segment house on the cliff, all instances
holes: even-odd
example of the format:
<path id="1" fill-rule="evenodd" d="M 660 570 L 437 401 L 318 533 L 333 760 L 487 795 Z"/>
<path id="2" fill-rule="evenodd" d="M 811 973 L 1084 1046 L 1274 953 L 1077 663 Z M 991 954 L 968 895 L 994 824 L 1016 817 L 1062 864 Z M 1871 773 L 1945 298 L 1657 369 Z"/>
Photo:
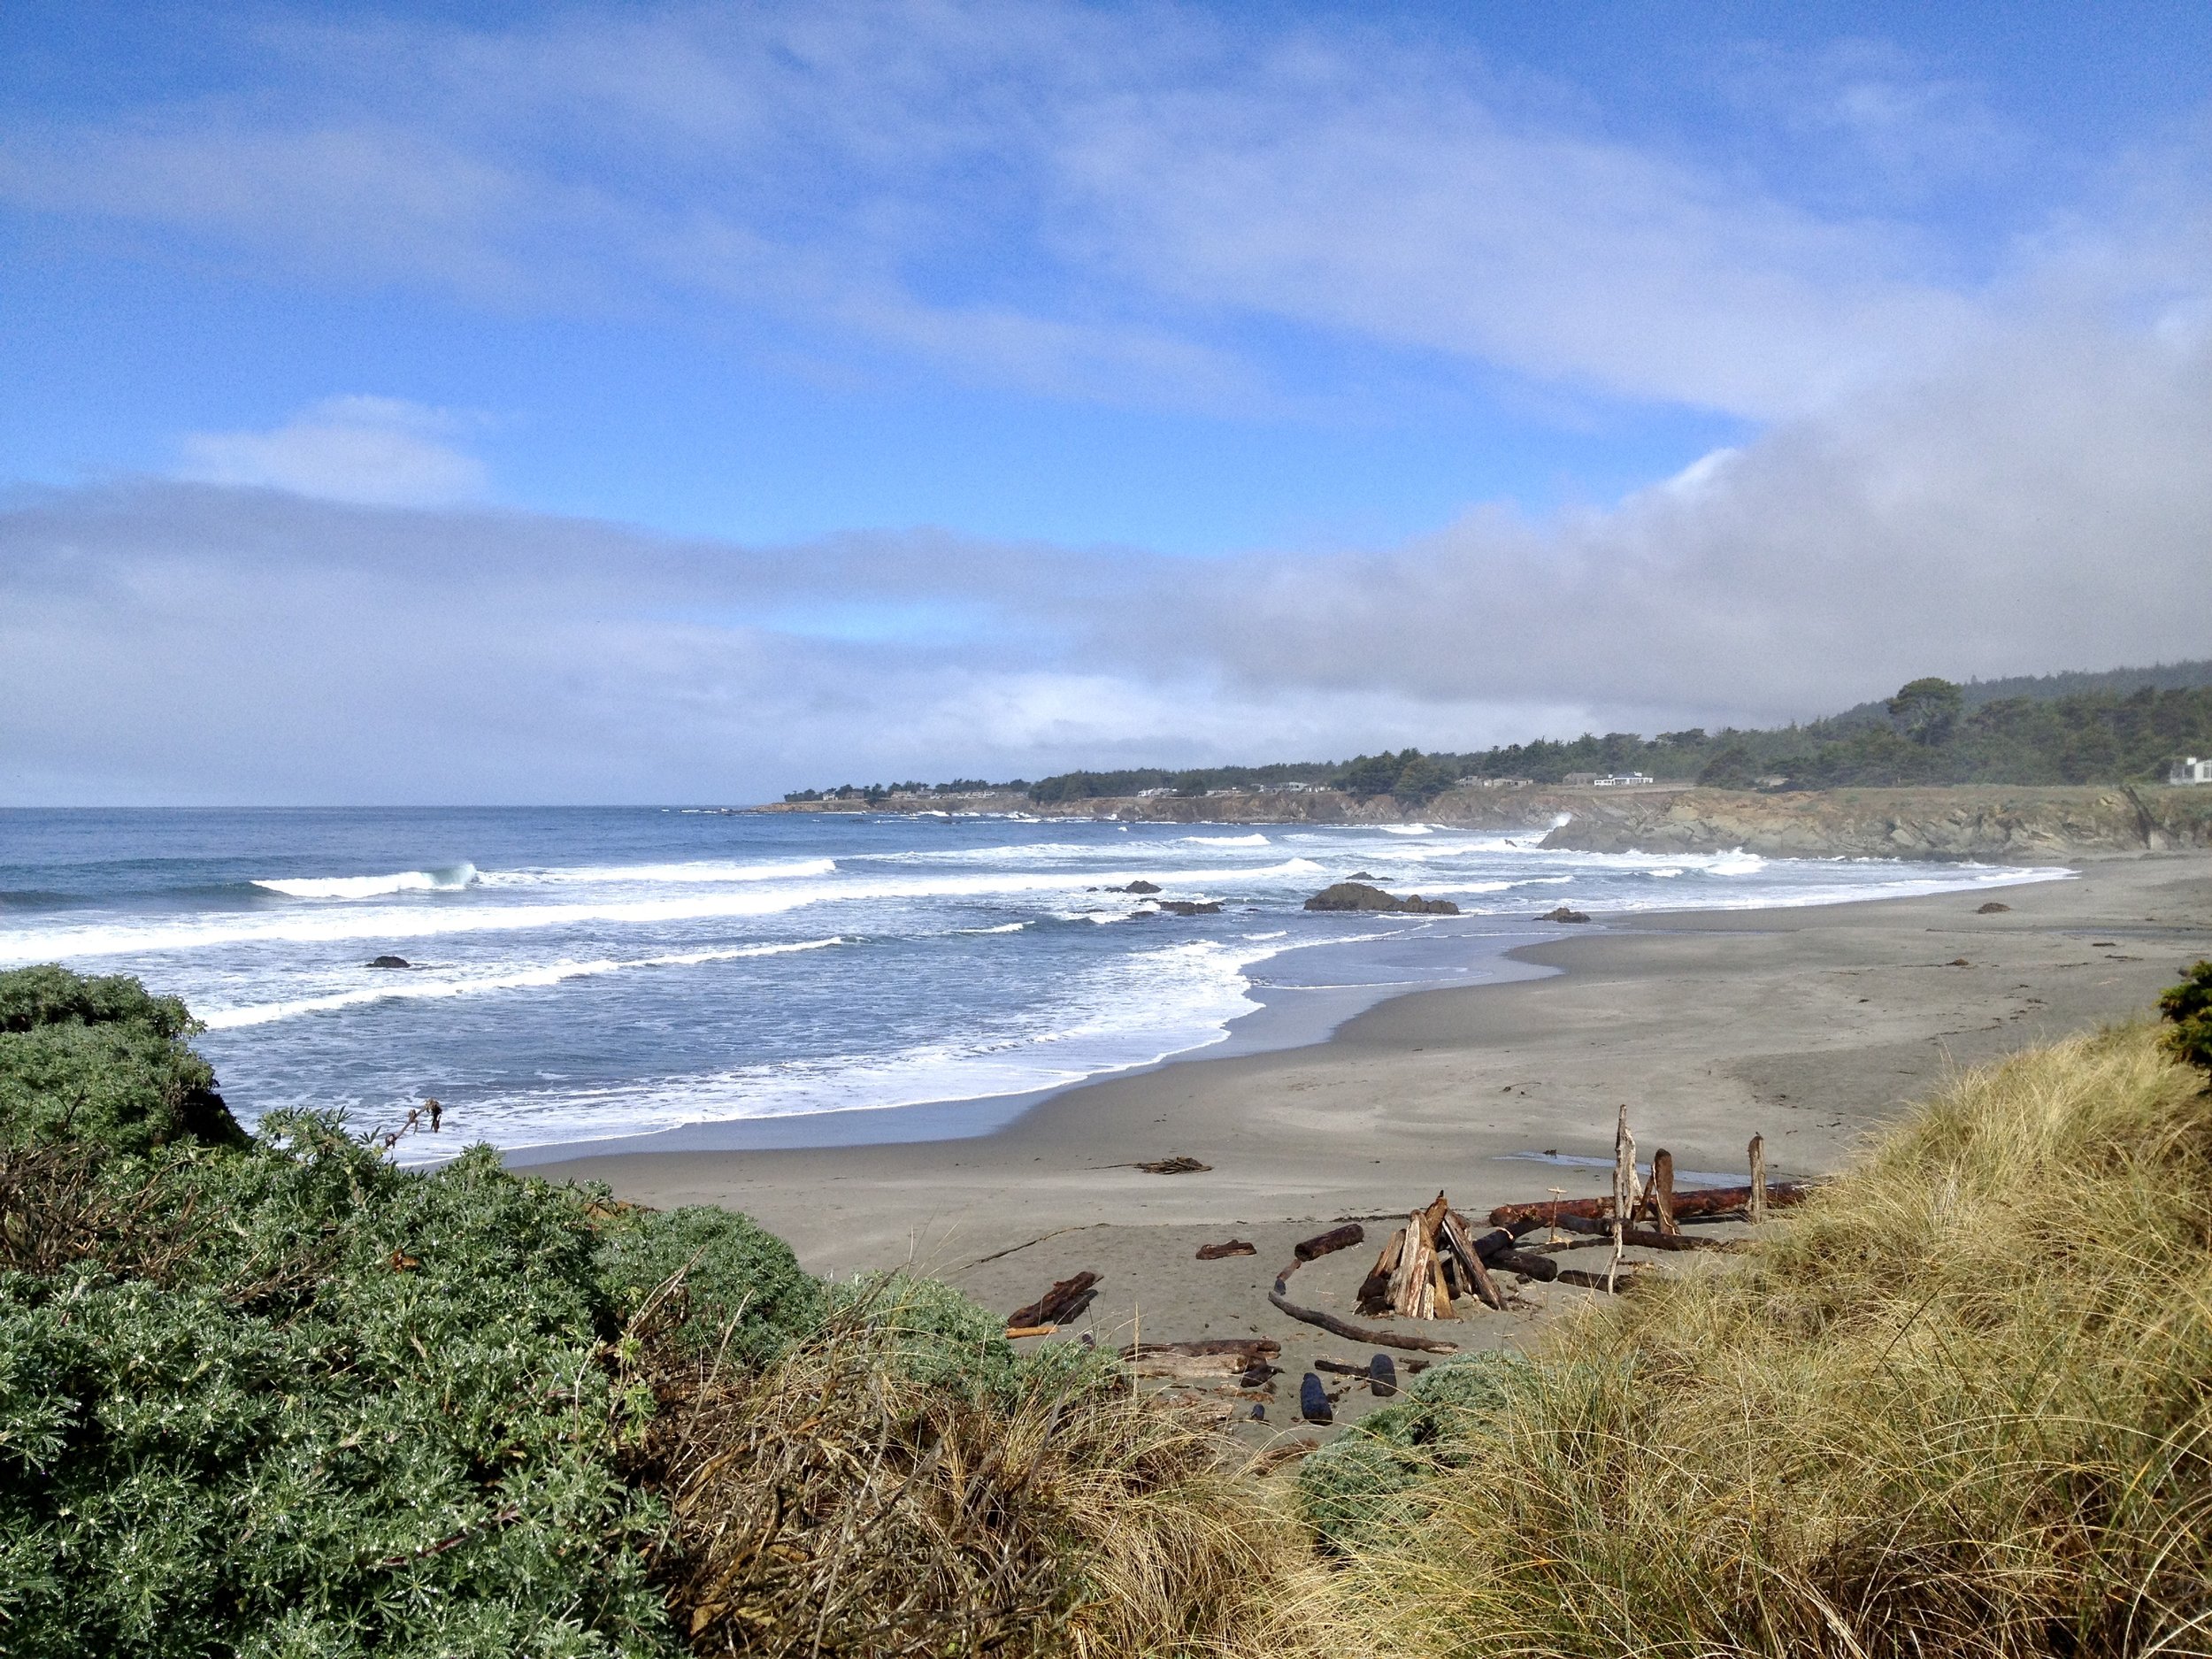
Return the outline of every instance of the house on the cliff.
<path id="1" fill-rule="evenodd" d="M 2172 786 L 2212 785 L 2212 761 L 2192 756 L 2174 763 L 2169 772 L 2168 783 Z"/>

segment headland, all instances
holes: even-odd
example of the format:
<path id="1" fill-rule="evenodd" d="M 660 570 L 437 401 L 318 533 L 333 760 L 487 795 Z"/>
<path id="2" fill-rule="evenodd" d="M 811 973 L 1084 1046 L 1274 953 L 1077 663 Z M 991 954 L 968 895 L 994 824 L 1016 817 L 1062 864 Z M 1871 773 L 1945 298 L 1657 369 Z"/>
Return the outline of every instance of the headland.
<path id="1" fill-rule="evenodd" d="M 1768 856 L 1936 858 L 2032 862 L 2212 848 L 2212 788 L 2139 785 L 2030 786 L 1964 785 L 1769 792 L 1662 785 L 1609 787 L 1463 784 L 1420 803 L 1320 787 L 1094 797 L 1040 802 L 1013 790 L 901 794 L 779 803 L 749 810 L 766 813 L 969 812 L 1141 822 L 1253 824 L 1423 823 L 1527 835 L 1546 849 L 1606 852 L 1701 853 L 1741 849 Z"/>

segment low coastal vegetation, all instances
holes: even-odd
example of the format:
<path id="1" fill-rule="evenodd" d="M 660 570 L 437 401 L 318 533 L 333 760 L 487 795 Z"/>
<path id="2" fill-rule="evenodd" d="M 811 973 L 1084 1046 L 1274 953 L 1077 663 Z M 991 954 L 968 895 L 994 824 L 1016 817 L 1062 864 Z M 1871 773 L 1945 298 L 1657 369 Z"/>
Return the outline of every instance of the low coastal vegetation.
<path id="1" fill-rule="evenodd" d="M 1218 1651 L 1293 1544 L 1289 1525 L 1229 1471 L 1232 1448 L 1130 1390 L 1117 1364 L 1073 1344 L 1018 1355 L 996 1319 L 945 1286 L 896 1278 L 829 1285 L 801 1272 L 788 1248 L 739 1216 L 715 1210 L 637 1210 L 595 1189 L 514 1178 L 482 1147 L 431 1172 L 406 1170 L 326 1114 L 275 1115 L 247 1136 L 216 1097 L 181 1006 L 119 978 L 88 979 L 45 967 L 0 976 L 0 1650 L 12 1656 L 254 1655 L 1089 1653 Z"/>
<path id="2" fill-rule="evenodd" d="M 1957 685 L 1934 677 L 1910 681 L 1893 697 L 1806 724 L 1768 729 L 1686 729 L 1649 737 L 1624 732 L 1536 741 L 1466 753 L 1425 753 L 1411 748 L 1333 762 L 1070 772 L 1037 780 L 909 782 L 793 791 L 788 803 L 862 802 L 994 792 L 1022 795 L 1040 804 L 1161 793 L 1190 797 L 1216 793 L 1328 787 L 1417 809 L 1462 782 L 1518 780 L 1548 785 L 1604 776 L 1635 776 L 1730 789 L 2001 784 L 2016 786 L 2158 782 L 2181 757 L 2212 754 L 2212 661 Z"/>
<path id="3" fill-rule="evenodd" d="M 39 969 L 0 976 L 0 1650 L 12 1655 L 1616 1655 L 1619 1654 L 2100 1655 L 2204 1652 L 2212 1621 L 2212 963 L 2164 999 L 2165 1018 L 2039 1049 L 1959 1078 L 1742 1255 L 1709 1256 L 1564 1320 L 1525 1352 L 1440 1363 L 1387 1408 L 1302 1461 L 1256 1460 L 1081 1344 L 1017 1351 L 998 1318 L 940 1283 L 898 1275 L 826 1283 L 741 1216 L 703 1209 L 657 1213 L 509 1173 L 483 1148 L 429 1171 L 405 1169 L 331 1116 L 292 1113 L 241 1131 L 189 1048 L 189 1017 L 130 982 Z"/>

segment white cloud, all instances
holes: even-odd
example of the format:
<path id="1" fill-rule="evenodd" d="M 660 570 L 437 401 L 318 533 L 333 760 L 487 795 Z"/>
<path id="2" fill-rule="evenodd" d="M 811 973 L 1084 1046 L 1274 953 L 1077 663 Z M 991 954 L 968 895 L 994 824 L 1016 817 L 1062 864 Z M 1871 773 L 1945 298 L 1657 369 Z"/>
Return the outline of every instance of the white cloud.
<path id="1" fill-rule="evenodd" d="M 61 219 L 135 220 L 342 282 L 429 283 L 506 306 L 617 311 L 660 297 L 722 305 L 803 333 L 819 351 L 890 351 L 999 385 L 1120 402 L 1250 409 L 1263 390 L 1223 321 L 1288 322 L 1601 393 L 1766 416 L 1801 411 L 1942 347 L 1976 316 L 1911 225 L 1855 204 L 1846 213 L 1789 200 L 1780 181 L 1609 135 L 1573 99 L 1512 87 L 1471 58 L 1355 27 L 1219 26 L 1196 12 L 973 0 L 896 0 L 879 7 L 561 12 L 507 30 L 430 23 L 287 27 L 256 98 L 147 110 L 93 127 L 0 125 L 0 197 Z M 1831 74 L 1816 129 L 1858 151 L 1919 157 L 1955 116 L 1942 89 L 1847 65 Z"/>
<path id="2" fill-rule="evenodd" d="M 487 493 L 488 477 L 481 461 L 442 441 L 460 424 L 449 413 L 396 399 L 357 395 L 328 398 L 303 411 L 273 430 L 194 433 L 180 438 L 177 477 L 206 483 L 277 489 L 329 501 L 370 505 L 421 507 L 450 505 L 480 499 Z"/>

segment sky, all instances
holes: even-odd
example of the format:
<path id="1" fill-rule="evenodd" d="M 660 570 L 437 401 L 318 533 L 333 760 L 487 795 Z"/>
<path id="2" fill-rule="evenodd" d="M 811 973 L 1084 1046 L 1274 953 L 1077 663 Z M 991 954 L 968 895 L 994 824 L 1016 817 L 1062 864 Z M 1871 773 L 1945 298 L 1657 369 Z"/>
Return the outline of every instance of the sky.
<path id="1" fill-rule="evenodd" d="M 2212 7 L 2179 4 L 1094 4 L 928 0 L 843 4 L 11 4 L 0 9 L 0 804 L 741 802 L 812 784 L 1290 758 L 1813 718 L 1932 672 L 1963 679 L 2212 656 Z"/>

